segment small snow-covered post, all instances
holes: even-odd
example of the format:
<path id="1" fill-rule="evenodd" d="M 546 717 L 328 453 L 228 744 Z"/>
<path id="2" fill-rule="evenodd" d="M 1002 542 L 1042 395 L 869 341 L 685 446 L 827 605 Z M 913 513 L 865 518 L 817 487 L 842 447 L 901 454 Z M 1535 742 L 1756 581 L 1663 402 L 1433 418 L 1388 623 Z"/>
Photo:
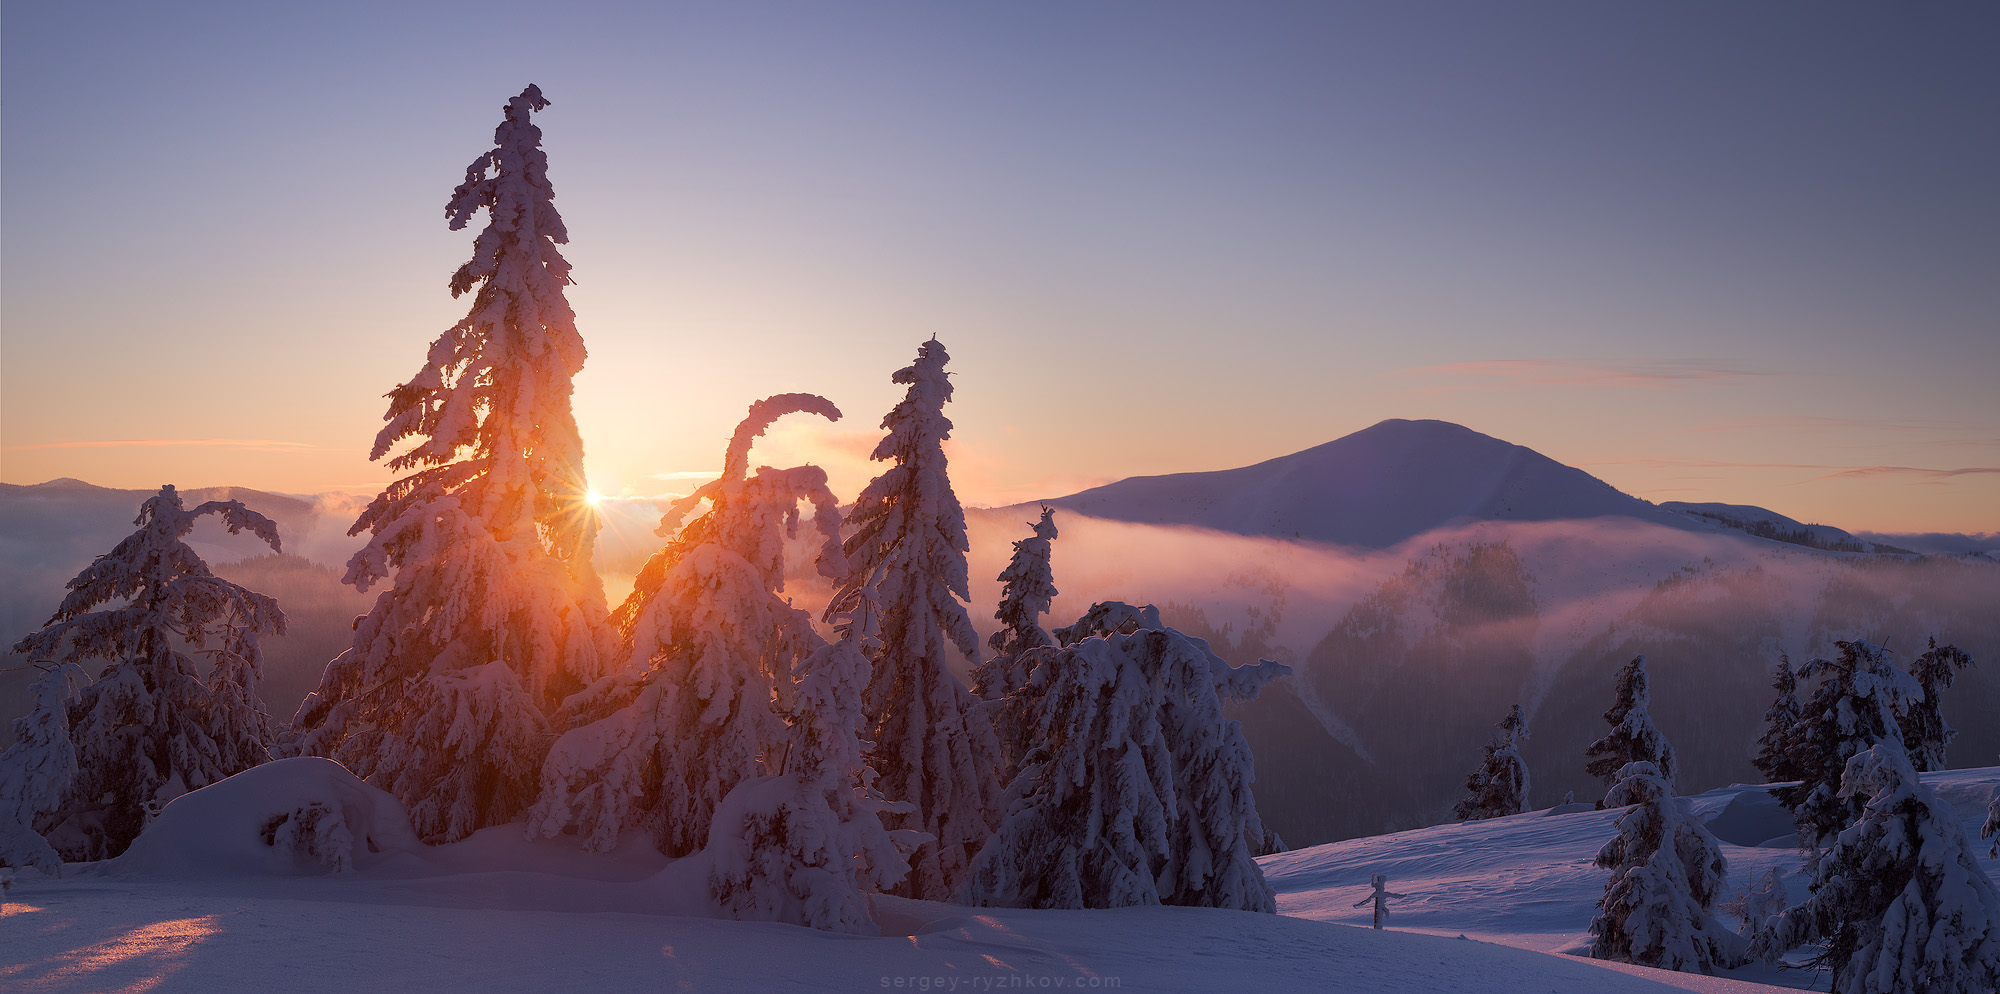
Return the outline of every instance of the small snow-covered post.
<path id="1" fill-rule="evenodd" d="M 1355 903 L 1352 907 L 1359 908 L 1373 902 L 1373 929 L 1381 930 L 1389 915 L 1387 903 L 1389 898 L 1402 899 L 1408 895 L 1386 891 L 1387 876 L 1380 874 L 1373 874 L 1370 880 L 1373 890 L 1372 894 Z"/>

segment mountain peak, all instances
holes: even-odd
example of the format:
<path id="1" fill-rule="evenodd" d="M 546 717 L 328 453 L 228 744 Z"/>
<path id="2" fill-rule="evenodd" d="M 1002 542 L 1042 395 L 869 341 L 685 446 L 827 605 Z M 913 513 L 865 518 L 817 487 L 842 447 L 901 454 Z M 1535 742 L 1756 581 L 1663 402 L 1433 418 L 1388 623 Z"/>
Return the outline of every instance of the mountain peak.
<path id="1" fill-rule="evenodd" d="M 1144 523 L 1190 525 L 1243 534 L 1303 539 L 1382 549 L 1436 528 L 1484 520 L 1542 521 L 1617 515 L 1685 528 L 1688 522 L 1618 490 L 1580 470 L 1559 463 L 1525 447 L 1447 421 L 1391 419 L 1309 449 L 1237 469 L 1132 478 L 1046 502 L 1091 516 Z"/>

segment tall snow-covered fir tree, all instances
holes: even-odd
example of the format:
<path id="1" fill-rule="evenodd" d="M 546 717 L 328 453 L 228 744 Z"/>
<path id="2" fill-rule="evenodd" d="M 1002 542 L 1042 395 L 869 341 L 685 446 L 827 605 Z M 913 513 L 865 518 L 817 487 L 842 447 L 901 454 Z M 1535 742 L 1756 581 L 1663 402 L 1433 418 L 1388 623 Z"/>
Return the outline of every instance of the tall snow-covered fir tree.
<path id="1" fill-rule="evenodd" d="M 69 581 L 67 597 L 44 628 L 16 643 L 12 651 L 55 665 L 38 689 L 41 698 L 21 741 L 0 762 L 10 797 L 16 779 L 27 789 L 17 801 L 57 850 L 67 859 L 102 859 L 122 852 L 168 800 L 267 761 L 274 736 L 257 697 L 260 633 L 283 633 L 285 622 L 275 600 L 217 577 L 184 541 L 202 516 L 216 515 L 232 534 L 247 531 L 277 550 L 281 547 L 275 523 L 235 501 L 209 501 L 189 511 L 174 487 L 166 486 L 140 506 L 136 531 Z M 67 736 L 55 728 L 55 695 L 66 692 Z M 77 687 L 74 678 L 88 661 L 104 661 L 96 679 Z M 208 678 L 184 649 L 210 657 Z"/>
<path id="2" fill-rule="evenodd" d="M 1530 780 L 1526 764 L 1519 751 L 1519 743 L 1528 737 L 1528 726 L 1522 707 L 1517 703 L 1496 727 L 1497 731 L 1486 746 L 1481 766 L 1467 777 L 1465 785 L 1470 795 L 1455 805 L 1453 814 L 1461 821 L 1479 820 L 1517 814 L 1526 810 Z"/>
<path id="3" fill-rule="evenodd" d="M 1788 657 L 1781 655 L 1773 685 L 1777 694 L 1765 715 L 1765 730 L 1760 738 L 1758 751 L 1752 762 L 1769 783 L 1797 780 L 1802 776 L 1797 739 L 1799 725 L 1803 717 L 1803 709 L 1797 695 L 1797 674 L 1790 664 Z"/>
<path id="4" fill-rule="evenodd" d="M 1925 652 L 1912 661 L 1908 671 L 1921 691 L 1921 697 L 1907 700 L 1898 715 L 1899 728 L 1911 762 L 1919 773 L 1946 769 L 1946 749 L 1958 732 L 1944 721 L 1941 711 L 1942 693 L 1953 684 L 1958 671 L 1973 664 L 1973 658 L 1953 644 L 1939 647 L 1932 636 Z"/>
<path id="5" fill-rule="evenodd" d="M 1837 833 L 1814 869 L 1811 896 L 1770 922 L 1752 950 L 1769 961 L 1804 943 L 1825 944 L 1814 964 L 1831 968 L 1834 994 L 1970 994 L 2000 990 L 2000 895 L 1979 865 L 1954 811 L 1921 781 L 1899 742 L 1887 739 L 1854 754 L 1845 765 L 1838 794 L 1861 802 L 1860 816 Z"/>
<path id="6" fill-rule="evenodd" d="M 516 817 L 535 797 L 539 772 L 551 735 L 548 716 L 569 696 L 611 669 L 613 640 L 601 582 L 590 563 L 599 522 L 588 500 L 582 449 L 571 410 L 572 382 L 586 355 L 564 292 L 571 267 L 556 246 L 567 243 L 533 114 L 549 104 L 535 85 L 508 101 L 491 149 L 475 158 L 445 207 L 450 229 L 459 230 L 482 209 L 489 214 L 471 257 L 449 281 L 453 297 L 472 293 L 469 314 L 433 342 L 417 374 L 394 389 L 370 458 L 381 460 L 407 439 L 416 443 L 387 461 L 402 476 L 374 499 L 349 532 L 371 538 L 349 561 L 344 581 L 364 591 L 385 579 L 391 583 L 356 627 L 351 647 L 329 664 L 319 689 L 302 704 L 297 719 L 305 751 L 335 759 L 406 803 L 421 837 L 446 842 Z"/>
<path id="7" fill-rule="evenodd" d="M 916 832 L 887 830 L 880 815 L 907 812 L 911 805 L 886 801 L 874 790 L 875 773 L 865 765 L 859 736 L 864 717 L 862 701 L 871 668 L 864 647 L 874 640 L 875 604 L 865 590 L 842 626 L 839 640 L 816 649 L 800 666 L 792 711 L 787 768 L 776 774 L 737 783 L 715 812 L 707 847 L 711 890 L 721 911 L 737 919 L 785 922 L 834 931 L 879 935 L 869 909 L 868 895 L 894 885 L 908 870 L 907 853 L 929 839 Z"/>
<path id="8" fill-rule="evenodd" d="M 1605 800 L 1605 807 L 1626 807 L 1616 822 L 1618 834 L 1600 850 L 1595 863 L 1611 871 L 1597 916 L 1590 925 L 1592 957 L 1674 970 L 1710 972 L 1742 963 L 1748 943 L 1711 915 L 1727 870 L 1719 844 L 1698 819 L 1683 812 L 1668 780 L 1650 761 L 1635 761 L 1622 768 Z"/>
<path id="9" fill-rule="evenodd" d="M 881 609 L 881 644 L 875 655 L 866 703 L 873 745 L 870 758 L 885 796 L 917 805 L 916 812 L 889 816 L 890 827 L 921 832 L 935 839 L 914 855 L 911 873 L 896 887 L 898 895 L 948 901 L 956 892 L 973 857 L 997 825 L 1001 810 L 1000 751 L 990 720 L 947 663 L 954 654 L 970 659 L 978 646 L 963 602 L 968 600 L 965 523 L 962 508 L 951 487 L 942 445 L 953 427 L 942 411 L 953 391 L 944 369 L 949 355 L 934 338 L 919 347 L 915 362 L 892 375 L 893 382 L 908 385 L 906 396 L 881 421 L 887 432 L 871 456 L 893 464 L 865 488 L 851 510 L 852 531 L 843 546 L 850 573 L 828 608 L 829 615 L 851 610 L 861 590 L 875 590 Z"/>
<path id="10" fill-rule="evenodd" d="M 1603 715 L 1611 727 L 1609 733 L 1586 747 L 1587 772 L 1604 780 L 1609 788 L 1623 778 L 1623 767 L 1634 762 L 1648 762 L 1671 789 L 1674 784 L 1677 765 L 1673 748 L 1649 715 L 1650 693 L 1644 655 L 1636 657 L 1621 670 L 1616 685 L 1616 701 Z"/>
<path id="11" fill-rule="evenodd" d="M 755 403 L 727 446 L 722 476 L 672 504 L 659 531 L 674 538 L 644 566 L 615 617 L 625 645 L 626 666 L 577 695 L 561 715 L 569 728 L 551 749 L 542 771 L 542 793 L 528 817 L 530 831 L 547 837 L 573 831 L 590 851 L 610 851 L 624 832 L 641 830 L 666 854 L 679 857 L 703 848 L 718 806 L 740 782 L 781 773 L 795 667 L 824 642 L 812 629 L 810 615 L 783 599 L 785 539 L 797 528 L 800 501 L 814 505 L 814 526 L 824 540 L 819 567 L 829 578 L 841 576 L 840 514 L 818 466 L 748 471 L 750 446 L 780 416 L 803 411 L 838 420 L 840 412 L 823 397 L 784 393 Z M 682 518 L 705 502 L 710 510 L 679 528 Z"/>
<path id="12" fill-rule="evenodd" d="M 1009 790 L 1009 809 L 1000 829 L 976 858 L 965 896 L 974 904 L 1012 907 L 1097 908 L 1144 904 L 1221 907 L 1274 913 L 1275 899 L 1254 859 L 1266 836 L 1251 792 L 1254 764 L 1239 725 L 1222 714 L 1224 696 L 1254 696 L 1263 683 L 1290 671 L 1278 663 L 1232 669 L 1198 640 L 1162 627 L 1082 639 L 1065 647 L 1030 650 L 1040 659 L 1030 672 L 1031 748 Z"/>
<path id="13" fill-rule="evenodd" d="M 1860 640 L 1836 642 L 1840 652 L 1837 660 L 1813 659 L 1799 669 L 1800 677 L 1820 680 L 1795 729 L 1793 752 L 1798 785 L 1776 788 L 1772 792 L 1793 812 L 1802 842 L 1815 849 L 1823 846 L 1860 815 L 1866 798 L 1841 791 L 1841 779 L 1849 759 L 1885 741 L 1903 747 L 1897 716 L 1921 690 L 1908 674 L 1890 664 L 1885 648 Z"/>

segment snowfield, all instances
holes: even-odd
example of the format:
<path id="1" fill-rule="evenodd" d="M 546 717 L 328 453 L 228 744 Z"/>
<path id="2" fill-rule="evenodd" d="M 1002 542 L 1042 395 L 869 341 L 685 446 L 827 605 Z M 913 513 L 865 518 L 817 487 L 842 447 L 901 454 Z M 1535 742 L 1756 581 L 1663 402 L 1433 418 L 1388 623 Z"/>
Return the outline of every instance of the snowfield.
<path id="1" fill-rule="evenodd" d="M 428 848 L 409 837 L 398 803 L 323 760 L 275 762 L 176 800 L 126 857 L 70 867 L 61 879 L 28 872 L 16 881 L 0 919 L 0 987 L 12 992 L 510 991 L 1031 990 L 1227 990 L 1352 992 L 1753 991 L 1812 983 L 1814 974 L 1754 966 L 1720 977 L 1669 973 L 1560 955 L 1580 949 L 1605 873 L 1590 864 L 1617 814 L 1580 805 L 1326 845 L 1262 860 L 1279 897 L 1281 915 L 1166 907 L 1071 912 L 990 910 L 888 898 L 874 900 L 884 936 L 859 937 L 702 917 L 700 856 L 669 862 L 642 844 L 591 857 L 565 841 L 528 841 L 517 824 L 488 829 L 456 844 Z M 1784 816 L 1759 787 L 1726 787 L 1687 800 L 1728 848 L 1730 889 L 1776 867 L 1796 897 L 1803 891 Z M 1925 775 L 1975 835 L 1987 801 L 2000 787 L 2000 767 Z M 1395 892 L 1389 931 L 1371 931 L 1364 898 L 1370 873 L 1386 873 Z M 344 839 L 348 872 L 334 869 Z M 296 811 L 325 808 L 299 825 Z"/>

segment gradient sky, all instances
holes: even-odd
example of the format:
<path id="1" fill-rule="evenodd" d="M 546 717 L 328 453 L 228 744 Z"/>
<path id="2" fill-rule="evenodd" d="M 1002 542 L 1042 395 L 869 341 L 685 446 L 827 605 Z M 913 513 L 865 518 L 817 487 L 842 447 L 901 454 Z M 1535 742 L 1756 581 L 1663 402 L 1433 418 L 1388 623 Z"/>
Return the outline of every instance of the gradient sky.
<path id="1" fill-rule="evenodd" d="M 291 492 L 375 489 L 388 475 L 365 458 L 389 388 L 414 373 L 429 342 L 464 313 L 445 288 L 472 235 L 446 231 L 441 207 L 514 93 L 535 81 L 553 102 L 539 117 L 579 284 L 570 293 L 592 356 L 575 394 L 594 484 L 607 493 L 686 491 L 685 474 L 712 470 L 748 402 L 776 391 L 819 391 L 850 415 L 835 429 L 789 426 L 756 453 L 759 462 L 822 461 L 851 495 L 895 389 L 886 379 L 933 333 L 950 347 L 956 378 L 954 480 L 971 504 L 1047 496 L 1130 475 L 1235 467 L 1312 446 L 1390 417 L 1444 418 L 1541 451 L 1646 499 L 1747 502 L 1853 530 L 2000 530 L 2000 6 L 1967 3 L 1379 4 L 289 4 L 8 2 L 1 14 L 0 480 L 27 484 L 65 475 L 119 487 L 239 485 Z"/>

